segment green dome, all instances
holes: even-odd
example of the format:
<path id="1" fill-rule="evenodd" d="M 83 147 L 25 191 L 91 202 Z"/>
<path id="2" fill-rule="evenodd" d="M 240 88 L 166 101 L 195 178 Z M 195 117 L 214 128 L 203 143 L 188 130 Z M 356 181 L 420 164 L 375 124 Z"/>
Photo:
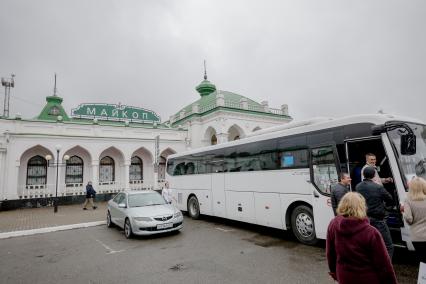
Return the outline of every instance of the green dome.
<path id="1" fill-rule="evenodd" d="M 197 92 L 199 92 L 202 97 L 205 96 L 206 96 L 216 91 L 216 86 L 209 81 L 208 81 L 206 77 L 205 78 L 196 88 Z"/>
<path id="2" fill-rule="evenodd" d="M 180 112 L 189 113 L 192 111 L 193 105 L 198 105 L 201 114 L 205 112 L 212 109 L 217 107 L 216 102 L 218 94 L 222 95 L 224 100 L 224 106 L 228 108 L 234 108 L 241 109 L 238 107 L 242 98 L 247 99 L 248 107 L 251 109 L 259 110 L 262 109 L 262 105 L 248 98 L 238 94 L 226 91 L 216 90 L 211 93 L 207 95 L 202 95 L 200 99 L 189 105 L 185 107 L 175 114 L 176 117 L 179 117 Z"/>

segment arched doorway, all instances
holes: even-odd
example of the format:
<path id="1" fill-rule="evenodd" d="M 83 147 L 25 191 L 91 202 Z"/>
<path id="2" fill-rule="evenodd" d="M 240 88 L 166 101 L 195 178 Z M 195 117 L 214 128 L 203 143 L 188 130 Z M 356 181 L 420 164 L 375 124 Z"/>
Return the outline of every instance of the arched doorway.
<path id="1" fill-rule="evenodd" d="M 232 141 L 240 139 L 244 137 L 244 133 L 242 129 L 242 128 L 235 124 L 228 129 L 228 141 Z"/>
<path id="2" fill-rule="evenodd" d="M 205 145 L 216 145 L 218 141 L 217 138 L 217 133 L 215 129 L 213 127 L 209 126 L 205 132 L 204 139 L 204 141 L 206 141 Z"/>

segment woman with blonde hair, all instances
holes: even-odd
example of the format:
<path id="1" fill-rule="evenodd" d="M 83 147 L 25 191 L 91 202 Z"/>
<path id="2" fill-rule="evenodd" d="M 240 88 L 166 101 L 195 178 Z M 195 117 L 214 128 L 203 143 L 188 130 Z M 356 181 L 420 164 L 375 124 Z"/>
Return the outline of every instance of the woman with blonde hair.
<path id="1" fill-rule="evenodd" d="M 347 192 L 340 202 L 337 209 L 337 216 L 330 222 L 327 233 L 326 248 L 327 259 L 330 271 L 329 273 L 339 284 L 362 283 L 397 283 L 397 281 L 393 267 L 382 237 L 378 230 L 369 224 L 369 221 L 366 215 L 366 203 L 364 198 L 361 194 L 354 192 Z"/>
<path id="2" fill-rule="evenodd" d="M 411 237 L 413 245 L 419 257 L 420 261 L 426 263 L 426 183 L 425 179 L 419 177 L 415 177 L 409 184 L 409 190 L 404 205 L 401 209 L 403 212 L 403 216 L 405 220 L 410 226 Z"/>

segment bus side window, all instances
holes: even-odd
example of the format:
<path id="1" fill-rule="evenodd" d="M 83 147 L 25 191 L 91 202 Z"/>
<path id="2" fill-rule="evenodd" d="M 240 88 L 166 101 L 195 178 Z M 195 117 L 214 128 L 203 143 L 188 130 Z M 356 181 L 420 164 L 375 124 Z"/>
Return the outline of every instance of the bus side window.
<path id="1" fill-rule="evenodd" d="M 318 189 L 325 194 L 331 194 L 331 187 L 338 182 L 338 174 L 334 155 L 332 147 L 322 147 L 320 148 L 312 149 L 312 157 L 313 181 Z"/>
<path id="2" fill-rule="evenodd" d="M 308 161 L 308 151 L 305 149 L 302 149 L 298 150 L 283 150 L 279 152 L 279 162 L 280 168 L 307 168 L 309 164 Z"/>
<path id="3" fill-rule="evenodd" d="M 173 175 L 177 176 L 181 175 L 185 175 L 185 162 L 180 162 L 182 163 L 177 164 L 174 170 L 174 174 Z"/>

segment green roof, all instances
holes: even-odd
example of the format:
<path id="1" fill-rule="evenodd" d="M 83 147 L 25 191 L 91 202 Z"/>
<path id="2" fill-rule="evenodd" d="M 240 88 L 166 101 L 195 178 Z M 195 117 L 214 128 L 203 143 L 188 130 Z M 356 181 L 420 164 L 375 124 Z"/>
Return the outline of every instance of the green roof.
<path id="1" fill-rule="evenodd" d="M 55 121 L 58 120 L 58 117 L 61 116 L 63 121 L 69 121 L 69 118 L 67 114 L 61 104 L 63 100 L 62 98 L 55 95 L 51 96 L 46 97 L 46 101 L 47 103 L 37 118 L 37 119 L 42 120 L 51 120 Z"/>
<path id="2" fill-rule="evenodd" d="M 226 91 L 218 90 L 210 94 L 202 97 L 193 103 L 185 107 L 175 114 L 178 116 L 182 111 L 188 113 L 192 111 L 193 105 L 198 104 L 199 109 L 202 110 L 216 103 L 217 95 L 220 94 L 224 97 L 225 106 L 230 106 L 234 105 L 237 108 L 240 104 L 240 100 L 243 98 L 247 100 L 248 106 L 250 108 L 262 108 L 262 105 L 248 98 L 238 94 Z M 200 111 L 201 114 L 204 111 Z"/>

